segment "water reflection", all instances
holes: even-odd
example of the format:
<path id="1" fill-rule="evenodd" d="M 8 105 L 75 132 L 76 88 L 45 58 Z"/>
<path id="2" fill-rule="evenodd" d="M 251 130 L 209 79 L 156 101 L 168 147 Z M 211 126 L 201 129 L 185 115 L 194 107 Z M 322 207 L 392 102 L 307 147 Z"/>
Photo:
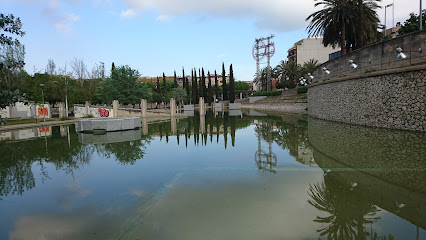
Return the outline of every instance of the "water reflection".
<path id="1" fill-rule="evenodd" d="M 234 239 L 244 233 L 247 239 L 271 238 L 312 239 L 387 239 L 424 238 L 426 223 L 426 185 L 425 180 L 426 164 L 423 159 L 426 154 L 426 138 L 424 134 L 383 130 L 344 125 L 311 119 L 299 115 L 277 116 L 244 116 L 222 112 L 207 112 L 204 117 L 195 112 L 193 117 L 150 124 L 143 122 L 140 130 L 98 135 L 76 134 L 74 126 L 53 127 L 41 134 L 39 129 L 4 134 L 0 146 L 0 196 L 3 200 L 0 210 L 11 209 L 0 221 L 9 222 L 10 226 L 0 228 L 0 239 L 11 232 L 10 236 L 30 236 L 38 228 L 58 222 L 76 227 L 78 234 L 68 238 L 82 239 L 92 232 L 103 233 L 104 238 L 111 236 L 144 236 L 148 239 L 169 239 L 176 235 L 188 240 L 185 233 L 191 232 L 194 239 L 202 239 L 207 232 L 220 232 L 217 238 L 230 238 L 225 234 L 234 231 Z M 69 191 L 59 197 L 60 210 L 47 204 L 39 214 L 31 214 L 55 192 L 63 189 Z M 47 194 L 46 199 L 30 198 L 38 195 L 28 190 L 46 187 L 50 183 L 59 185 L 37 194 Z M 26 211 L 20 212 L 7 200 L 13 198 L 20 204 L 29 201 Z M 69 192 L 82 197 L 77 203 L 70 201 Z M 59 179 L 72 176 L 70 182 L 60 183 Z M 204 231 L 193 232 L 194 224 Z M 251 226 L 255 223 L 264 230 L 257 230 Z M 274 223 L 262 224 L 273 218 Z M 23 228 L 26 235 L 18 235 Z M 205 224 L 198 218 L 202 214 Z M 170 212 L 179 213 L 170 217 Z"/>

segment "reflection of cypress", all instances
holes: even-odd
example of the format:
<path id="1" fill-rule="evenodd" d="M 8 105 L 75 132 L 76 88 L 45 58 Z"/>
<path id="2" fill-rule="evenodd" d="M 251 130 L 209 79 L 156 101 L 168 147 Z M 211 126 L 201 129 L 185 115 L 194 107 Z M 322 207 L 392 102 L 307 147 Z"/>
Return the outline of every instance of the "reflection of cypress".
<path id="1" fill-rule="evenodd" d="M 219 142 L 220 127 L 219 118 L 220 117 L 216 117 L 215 120 L 216 125 L 216 129 L 217 143 Z"/>
<path id="2" fill-rule="evenodd" d="M 207 145 L 207 143 L 208 135 L 206 131 L 204 134 L 204 144 Z"/>
<path id="3" fill-rule="evenodd" d="M 235 144 L 235 139 L 236 125 L 236 121 L 235 117 L 230 117 L 230 121 L 231 133 L 231 137 L 232 145 L 234 148 Z"/>
<path id="4" fill-rule="evenodd" d="M 209 127 L 210 137 L 210 141 L 212 144 L 213 134 L 213 122 L 210 122 Z"/>
<path id="5" fill-rule="evenodd" d="M 159 127 L 160 139 L 161 142 L 162 138 L 162 126 L 160 123 Z"/>
<path id="6" fill-rule="evenodd" d="M 223 126 L 224 124 L 224 138 L 225 150 L 227 147 L 227 143 L 228 125 L 229 118 L 227 113 L 224 113 L 224 118 L 223 122 L 224 120 Z"/>
<path id="7" fill-rule="evenodd" d="M 165 125 L 166 133 L 166 143 L 168 143 L 169 137 L 169 131 L 167 130 L 169 130 L 167 125 L 166 127 Z"/>
<path id="8" fill-rule="evenodd" d="M 180 133 L 181 132 L 177 131 L 177 136 L 176 134 L 177 138 L 177 143 L 179 146 L 179 141 Z"/>
<path id="9" fill-rule="evenodd" d="M 185 145 L 187 149 L 188 143 L 188 127 L 186 127 L 185 130 Z"/>

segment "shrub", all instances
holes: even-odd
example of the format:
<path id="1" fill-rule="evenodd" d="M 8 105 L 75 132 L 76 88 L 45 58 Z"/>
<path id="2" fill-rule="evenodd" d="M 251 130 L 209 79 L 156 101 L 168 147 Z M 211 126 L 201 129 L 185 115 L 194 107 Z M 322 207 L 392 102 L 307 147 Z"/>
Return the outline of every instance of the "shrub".
<path id="1" fill-rule="evenodd" d="M 282 92 L 280 91 L 266 91 L 264 92 L 255 92 L 254 91 L 253 96 L 280 96 Z"/>
<path id="2" fill-rule="evenodd" d="M 297 88 L 297 92 L 298 94 L 307 93 L 308 91 L 308 87 L 306 86 L 302 86 Z"/>

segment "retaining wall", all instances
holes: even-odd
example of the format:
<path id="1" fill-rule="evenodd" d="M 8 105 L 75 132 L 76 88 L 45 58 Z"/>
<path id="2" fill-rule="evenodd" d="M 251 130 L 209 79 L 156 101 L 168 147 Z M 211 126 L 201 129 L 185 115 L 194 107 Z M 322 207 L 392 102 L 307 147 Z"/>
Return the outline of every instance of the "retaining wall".
<path id="1" fill-rule="evenodd" d="M 426 47 L 426 31 L 421 31 L 380 43 L 350 53 L 320 65 L 312 74 L 315 78 L 308 91 L 308 114 L 313 117 L 327 120 L 359 125 L 426 132 L 426 56 L 424 51 Z M 398 46 L 402 48 L 408 58 L 401 60 L 397 60 L 397 54 L 395 50 Z M 358 66 L 355 70 L 350 67 L 349 60 L 353 60 Z M 330 74 L 324 72 L 323 67 L 329 70 Z"/>

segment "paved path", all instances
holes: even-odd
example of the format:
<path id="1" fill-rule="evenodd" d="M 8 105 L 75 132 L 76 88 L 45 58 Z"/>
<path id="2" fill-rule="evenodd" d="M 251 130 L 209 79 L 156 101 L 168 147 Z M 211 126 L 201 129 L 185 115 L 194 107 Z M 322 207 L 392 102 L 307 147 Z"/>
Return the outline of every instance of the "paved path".
<path id="1" fill-rule="evenodd" d="M 8 131 L 13 130 L 30 128 L 37 127 L 52 126 L 61 125 L 65 125 L 74 123 L 79 119 L 72 119 L 74 120 L 56 121 L 52 121 L 35 123 L 25 124 L 21 124 L 5 126 L 0 126 L 0 132 L 4 131 Z"/>

